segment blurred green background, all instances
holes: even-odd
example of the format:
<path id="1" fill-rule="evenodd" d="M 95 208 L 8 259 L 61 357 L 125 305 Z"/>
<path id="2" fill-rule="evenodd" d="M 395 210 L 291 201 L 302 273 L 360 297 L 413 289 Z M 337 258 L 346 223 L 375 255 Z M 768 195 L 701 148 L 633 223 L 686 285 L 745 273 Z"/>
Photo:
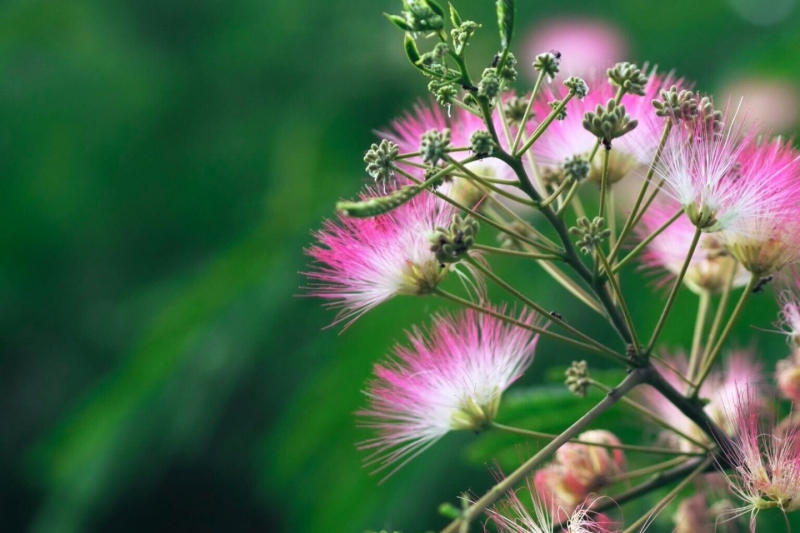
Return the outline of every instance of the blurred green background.
<path id="1" fill-rule="evenodd" d="M 425 94 L 425 81 L 410 68 L 401 49 L 402 36 L 381 17 L 382 11 L 400 12 L 400 1 L 296 2 L 268 0 L 62 0 L 7 0 L 0 5 L 0 215 L 3 243 L 0 249 L 0 530 L 38 533 L 227 531 L 358 532 L 367 528 L 417 531 L 445 524 L 435 507 L 466 489 L 481 493 L 492 481 L 471 435 L 451 435 L 382 485 L 364 469 L 354 443 L 370 436 L 355 426 L 353 412 L 363 405 L 362 387 L 373 365 L 410 326 L 440 305 L 432 300 L 398 299 L 366 315 L 346 331 L 325 328 L 335 315 L 302 293 L 308 261 L 302 252 L 338 197 L 352 197 L 364 181 L 362 157 L 374 134 Z M 628 42 L 630 61 L 657 63 L 714 92 L 742 77 L 781 82 L 791 95 L 799 85 L 800 15 L 794 0 L 729 0 L 652 2 L 576 0 L 570 3 L 518 2 L 518 46 L 529 29 L 554 17 L 587 17 L 614 23 Z M 777 309 L 769 291 L 754 301 L 735 336 L 740 344 L 756 343 L 769 371 L 787 350 L 782 338 L 749 327 L 769 328 Z M 470 48 L 479 66 L 489 61 L 497 45 L 492 1 L 459 0 L 460 15 L 485 24 Z M 495 267 L 549 307 L 564 294 L 537 270 L 509 260 Z M 543 340 L 534 369 L 516 386 L 521 391 L 540 382 L 550 366 L 560 372 L 576 354 Z M 625 287 L 638 296 L 632 309 L 646 329 L 654 325 L 664 298 L 653 298 L 643 277 Z M 696 298 L 685 293 L 677 303 L 689 309 L 670 320 L 665 337 L 668 345 L 687 345 Z M 592 316 L 584 326 L 599 338 L 614 339 Z M 558 311 L 576 317 L 581 309 L 567 302 Z M 797 117 L 780 128 L 791 135 Z M 568 425 L 566 413 L 554 423 Z"/>

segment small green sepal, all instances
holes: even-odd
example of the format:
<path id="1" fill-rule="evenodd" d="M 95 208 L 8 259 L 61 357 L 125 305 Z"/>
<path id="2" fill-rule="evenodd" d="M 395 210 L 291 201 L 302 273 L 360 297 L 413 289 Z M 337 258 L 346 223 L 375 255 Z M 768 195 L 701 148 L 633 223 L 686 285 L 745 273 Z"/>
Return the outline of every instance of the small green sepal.
<path id="1" fill-rule="evenodd" d="M 384 12 L 384 15 L 389 21 L 402 30 L 407 32 L 414 31 L 408 23 L 407 23 L 405 18 L 397 15 L 392 15 Z"/>

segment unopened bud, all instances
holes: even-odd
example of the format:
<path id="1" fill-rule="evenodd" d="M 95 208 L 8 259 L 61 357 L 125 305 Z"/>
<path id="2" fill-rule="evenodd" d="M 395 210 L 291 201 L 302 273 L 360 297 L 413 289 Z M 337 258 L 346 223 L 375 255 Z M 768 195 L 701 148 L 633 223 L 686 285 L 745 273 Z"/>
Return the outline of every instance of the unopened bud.
<path id="1" fill-rule="evenodd" d="M 497 74 L 496 69 L 492 68 L 488 68 L 484 70 L 480 83 L 479 82 L 477 95 L 482 98 L 491 99 L 498 95 L 500 91 L 500 78 Z"/>
<path id="2" fill-rule="evenodd" d="M 441 131 L 435 130 L 430 130 L 424 133 L 421 138 L 420 150 L 422 161 L 427 164 L 431 165 L 435 165 L 439 160 L 444 158 L 446 149 L 449 145 L 451 140 L 451 133 L 449 128 Z"/>
<path id="3" fill-rule="evenodd" d="M 570 228 L 569 233 L 579 238 L 576 242 L 582 253 L 587 254 L 591 253 L 595 248 L 598 245 L 610 235 L 610 229 L 603 229 L 604 223 L 604 218 L 600 217 L 596 217 L 590 222 L 586 217 L 582 217 L 577 220 L 577 226 Z"/>
<path id="4" fill-rule="evenodd" d="M 582 100 L 586 97 L 589 91 L 588 86 L 583 79 L 576 77 L 569 77 L 564 81 L 564 85 L 569 89 L 569 91 Z"/>
<path id="5" fill-rule="evenodd" d="M 599 139 L 609 142 L 631 131 L 637 127 L 638 121 L 630 118 L 626 111 L 625 106 L 616 104 L 615 99 L 610 99 L 605 106 L 598 104 L 594 112 L 589 112 L 585 113 L 583 121 L 583 127 Z"/>
<path id="6" fill-rule="evenodd" d="M 490 134 L 486 131 L 479 130 L 473 133 L 470 139 L 470 148 L 473 153 L 481 155 L 491 155 L 493 152 L 496 146 Z"/>
<path id="7" fill-rule="evenodd" d="M 581 398 L 585 398 L 590 384 L 588 365 L 585 361 L 574 361 L 570 366 L 565 373 L 566 377 L 565 384 L 572 393 Z"/>
<path id="8" fill-rule="evenodd" d="M 367 163 L 366 170 L 369 175 L 377 182 L 390 180 L 394 176 L 395 167 L 394 162 L 399 153 L 399 147 L 394 143 L 384 139 L 378 144 L 373 144 L 364 157 L 364 162 Z"/>
<path id="9" fill-rule="evenodd" d="M 437 226 L 434 233 L 430 238 L 431 245 L 431 249 L 435 254 L 436 260 L 443 264 L 454 263 L 459 261 L 465 257 L 470 249 L 474 244 L 475 237 L 480 227 L 479 223 L 473 219 L 469 217 L 462 218 L 457 214 L 453 216 L 453 220 L 449 227 Z"/>
<path id="10" fill-rule="evenodd" d="M 535 70 L 542 72 L 550 78 L 554 78 L 559 71 L 561 54 L 558 51 L 552 50 L 550 52 L 542 53 L 536 56 L 533 66 Z"/>
<path id="11" fill-rule="evenodd" d="M 637 65 L 626 62 L 622 62 L 607 70 L 609 81 L 614 86 L 623 88 L 626 92 L 637 95 L 644 96 L 645 93 L 644 88 L 648 80 L 647 76 L 641 71 Z"/>
<path id="12" fill-rule="evenodd" d="M 567 158 L 562 164 L 561 168 L 565 177 L 568 179 L 575 181 L 581 181 L 588 175 L 591 168 L 589 161 L 584 156 L 576 155 Z"/>

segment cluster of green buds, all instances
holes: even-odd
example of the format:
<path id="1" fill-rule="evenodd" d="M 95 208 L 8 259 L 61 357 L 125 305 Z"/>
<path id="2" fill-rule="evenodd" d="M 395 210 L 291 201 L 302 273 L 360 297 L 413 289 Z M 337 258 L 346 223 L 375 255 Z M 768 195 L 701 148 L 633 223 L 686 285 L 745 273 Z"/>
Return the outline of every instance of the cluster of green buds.
<path id="1" fill-rule="evenodd" d="M 470 142 L 470 148 L 475 155 L 488 156 L 494 152 L 496 145 L 488 131 L 478 130 L 471 135 Z"/>
<path id="2" fill-rule="evenodd" d="M 637 65 L 626 62 L 622 62 L 615 65 L 614 67 L 607 70 L 608 78 L 611 84 L 622 89 L 628 93 L 643 96 L 645 95 L 645 86 L 648 80 L 647 76 L 641 71 Z"/>
<path id="3" fill-rule="evenodd" d="M 478 98 L 489 100 L 493 99 L 498 95 L 501 89 L 501 79 L 495 68 L 486 68 L 483 72 L 478 88 L 477 94 Z"/>
<path id="4" fill-rule="evenodd" d="M 480 227 L 479 223 L 475 220 L 467 216 L 463 218 L 456 214 L 453 218 L 452 222 L 449 227 L 437 226 L 434 232 L 430 237 L 431 249 L 435 254 L 436 260 L 443 264 L 448 264 L 457 262 L 464 258 L 470 248 L 474 245 L 475 237 Z"/>
<path id="5" fill-rule="evenodd" d="M 511 125 L 521 125 L 521 122 L 525 116 L 525 112 L 528 105 L 528 100 L 514 95 L 503 104 L 503 111 L 506 118 Z M 532 111 L 528 116 L 528 120 L 535 117 Z"/>
<path id="6" fill-rule="evenodd" d="M 550 108 L 554 110 L 556 113 L 555 119 L 561 121 L 565 120 L 567 117 L 567 112 L 566 105 L 562 106 L 562 100 L 554 100 L 548 103 Z"/>
<path id="7" fill-rule="evenodd" d="M 690 120 L 697 116 L 698 108 L 698 102 L 691 90 L 680 90 L 674 85 L 668 90 L 662 89 L 659 94 L 660 98 L 652 100 L 652 104 L 656 111 L 656 115 L 660 117 L 668 117 L 677 120 Z"/>
<path id="8" fill-rule="evenodd" d="M 721 133 L 724 126 L 723 115 L 721 111 L 715 108 L 713 101 L 710 96 L 704 96 L 699 101 L 697 108 L 697 118 L 705 123 L 707 130 L 716 134 Z"/>
<path id="9" fill-rule="evenodd" d="M 498 76 L 508 85 L 516 81 L 518 74 L 517 69 L 516 71 L 517 60 L 513 53 L 508 52 L 505 60 L 503 64 L 496 67 Z M 499 61 L 501 54 L 497 54 L 496 59 Z"/>
<path id="10" fill-rule="evenodd" d="M 561 165 L 561 169 L 565 179 L 577 182 L 581 181 L 587 177 L 591 169 L 591 165 L 589 161 L 586 157 L 580 155 L 576 155 L 567 158 Z"/>
<path id="11" fill-rule="evenodd" d="M 405 31 L 410 32 L 437 32 L 443 29 L 444 25 L 444 11 L 439 4 L 432 0 L 403 0 L 403 4 L 404 8 L 402 16 L 385 14 L 386 17 L 394 24 Z"/>
<path id="12" fill-rule="evenodd" d="M 584 80 L 578 77 L 571 76 L 563 82 L 564 86 L 567 87 L 570 93 L 582 100 L 586 97 L 589 91 L 588 85 L 586 84 Z"/>
<path id="13" fill-rule="evenodd" d="M 632 120 L 626 111 L 625 106 L 617 104 L 614 99 L 610 99 L 605 106 L 598 104 L 594 112 L 589 112 L 585 113 L 583 121 L 583 127 L 588 131 L 603 141 L 608 149 L 612 140 L 622 136 L 636 128 L 638 124 L 638 120 Z"/>
<path id="14" fill-rule="evenodd" d="M 550 52 L 542 53 L 536 56 L 536 58 L 533 64 L 534 69 L 546 75 L 552 80 L 559 71 L 561 54 L 558 51 L 552 50 Z"/>
<path id="15" fill-rule="evenodd" d="M 472 21 L 463 21 L 459 18 L 453 18 L 458 16 L 454 9 L 451 8 L 451 18 L 455 27 L 451 31 L 451 36 L 455 49 L 454 51 L 456 55 L 461 56 L 464 51 L 466 46 L 470 39 L 481 26 L 481 25 Z"/>
<path id="16" fill-rule="evenodd" d="M 423 162 L 432 166 L 436 164 L 441 159 L 445 159 L 446 150 L 451 141 L 451 133 L 450 129 L 446 128 L 442 131 L 436 130 L 430 130 L 424 133 L 421 138 L 421 142 L 419 150 Z"/>
<path id="17" fill-rule="evenodd" d="M 377 182 L 387 182 L 394 176 L 395 168 L 394 162 L 399 153 L 399 147 L 394 143 L 384 139 L 378 144 L 373 144 L 364 157 L 364 162 L 367 163 L 366 170 L 369 175 Z"/>
<path id="18" fill-rule="evenodd" d="M 565 372 L 566 378 L 564 383 L 572 393 L 581 398 L 585 398 L 589 387 L 591 383 L 588 368 L 586 361 L 573 361 L 569 368 Z"/>
<path id="19" fill-rule="evenodd" d="M 589 254 L 608 237 L 611 233 L 609 229 L 604 229 L 605 222 L 603 217 L 596 217 L 590 222 L 587 217 L 582 217 L 577 220 L 577 226 L 570 228 L 569 233 L 574 236 L 578 237 L 576 243 L 582 253 Z"/>

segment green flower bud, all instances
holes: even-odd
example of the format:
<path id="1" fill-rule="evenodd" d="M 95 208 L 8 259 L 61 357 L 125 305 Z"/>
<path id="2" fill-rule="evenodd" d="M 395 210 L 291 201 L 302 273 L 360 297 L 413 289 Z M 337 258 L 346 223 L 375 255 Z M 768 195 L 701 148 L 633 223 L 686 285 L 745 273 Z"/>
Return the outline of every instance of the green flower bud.
<path id="1" fill-rule="evenodd" d="M 533 64 L 534 69 L 538 71 L 543 72 L 552 79 L 559 72 L 561 53 L 555 50 L 551 50 L 550 52 L 542 53 L 536 56 L 536 58 Z"/>
<path id="2" fill-rule="evenodd" d="M 659 94 L 660 99 L 653 99 L 652 104 L 656 111 L 656 115 L 660 117 L 670 117 L 676 120 L 689 120 L 694 118 L 697 114 L 698 110 L 697 108 L 698 102 L 692 91 L 686 90 L 678 90 L 677 86 L 673 85 L 669 90 L 661 90 Z"/>
<path id="3" fill-rule="evenodd" d="M 456 98 L 458 92 L 455 86 L 451 83 L 444 83 L 434 80 L 429 83 L 428 87 L 429 91 L 433 94 L 440 105 L 449 105 L 452 99 Z"/>
<path id="4" fill-rule="evenodd" d="M 443 12 L 439 14 L 424 0 L 404 0 L 404 14 L 407 25 L 415 32 L 423 32 L 438 31 L 444 28 Z"/>
<path id="5" fill-rule="evenodd" d="M 565 177 L 574 181 L 581 181 L 587 177 L 591 169 L 591 165 L 588 159 L 579 155 L 578 155 L 567 158 L 562 164 L 561 168 Z"/>
<path id="6" fill-rule="evenodd" d="M 603 229 L 604 223 L 604 218 L 600 217 L 596 217 L 590 222 L 586 217 L 582 217 L 577 220 L 577 226 L 570 228 L 569 233 L 574 236 L 578 237 L 576 243 L 582 253 L 589 254 L 610 235 L 610 229 Z"/>
<path id="7" fill-rule="evenodd" d="M 622 62 L 607 70 L 607 74 L 610 82 L 614 86 L 623 88 L 628 93 L 644 96 L 645 93 L 644 88 L 648 80 L 647 76 L 634 64 L 626 62 Z"/>
<path id="8" fill-rule="evenodd" d="M 408 185 L 399 189 L 384 197 L 378 197 L 356 202 L 346 201 L 337 202 L 336 206 L 336 210 L 343 215 L 358 218 L 368 218 L 384 214 L 402 205 L 421 192 L 421 189 L 415 185 Z"/>
<path id="9" fill-rule="evenodd" d="M 455 49 L 454 51 L 456 55 L 461 55 L 467 43 L 474 33 L 481 27 L 480 24 L 470 21 L 463 21 L 459 26 L 451 30 L 451 35 Z"/>
<path id="10" fill-rule="evenodd" d="M 555 118 L 560 121 L 566 119 L 567 115 L 566 105 L 557 113 Z M 548 104 L 551 109 L 556 110 L 561 104 L 561 100 L 554 100 Z"/>
<path id="11" fill-rule="evenodd" d="M 503 107 L 504 113 L 510 124 L 519 125 L 524 117 L 524 115 L 528 102 L 525 98 L 515 96 L 504 102 Z M 533 118 L 534 114 L 530 112 L 528 119 Z"/>
<path id="12" fill-rule="evenodd" d="M 585 81 L 580 78 L 576 77 L 569 77 L 562 83 L 568 88 L 570 92 L 576 96 L 582 101 L 588 93 L 589 89 Z"/>
<path id="13" fill-rule="evenodd" d="M 518 74 L 516 68 L 517 61 L 514 55 L 510 51 L 507 55 L 506 59 L 499 71 L 499 76 L 508 84 L 515 82 L 517 78 Z"/>
<path id="14" fill-rule="evenodd" d="M 429 130 L 422 135 L 420 147 L 421 156 L 424 163 L 431 165 L 435 165 L 439 160 L 444 158 L 445 150 L 449 145 L 451 140 L 451 133 L 449 129 L 445 129 L 441 131 L 435 130 Z"/>
<path id="15" fill-rule="evenodd" d="M 367 164 L 366 169 L 369 175 L 373 177 L 376 182 L 387 181 L 393 177 L 395 169 L 394 162 L 399 152 L 398 146 L 394 143 L 384 139 L 378 144 L 372 144 L 363 159 Z"/>
<path id="16" fill-rule="evenodd" d="M 587 361 L 573 361 L 572 363 L 565 373 L 566 377 L 565 384 L 571 392 L 580 398 L 585 398 L 590 384 L 590 378 Z"/>
<path id="17" fill-rule="evenodd" d="M 458 215 L 454 215 L 452 222 L 449 227 L 437 226 L 434 233 L 430 236 L 431 251 L 435 253 L 436 260 L 443 264 L 448 264 L 458 262 L 466 256 L 469 250 L 474 244 L 474 240 L 480 226 L 478 222 L 469 217 L 462 218 Z"/>
<path id="18" fill-rule="evenodd" d="M 609 144 L 612 140 L 621 136 L 633 130 L 638 125 L 638 121 L 630 119 L 624 106 L 616 104 L 615 99 L 610 99 L 605 107 L 598 104 L 594 112 L 589 112 L 585 113 L 583 121 L 583 127 L 598 138 Z"/>
<path id="19" fill-rule="evenodd" d="M 480 131 L 480 130 L 473 133 L 470 139 L 470 147 L 473 153 L 487 156 L 492 154 L 496 146 L 491 136 L 488 131 Z"/>
<path id="20" fill-rule="evenodd" d="M 478 97 L 490 100 L 499 94 L 501 82 L 494 68 L 488 68 L 484 70 L 480 83 L 478 86 Z"/>

